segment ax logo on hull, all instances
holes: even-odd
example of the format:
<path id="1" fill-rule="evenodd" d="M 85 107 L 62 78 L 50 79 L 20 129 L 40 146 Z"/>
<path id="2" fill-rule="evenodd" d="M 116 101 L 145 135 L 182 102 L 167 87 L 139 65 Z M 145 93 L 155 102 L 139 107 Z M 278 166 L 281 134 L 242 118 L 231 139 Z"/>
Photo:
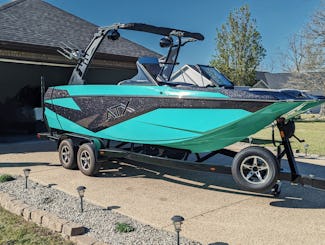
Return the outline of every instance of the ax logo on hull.
<path id="1" fill-rule="evenodd" d="M 109 121 L 114 120 L 121 117 L 125 115 L 127 111 L 128 112 L 131 113 L 135 111 L 133 108 L 129 107 L 129 102 L 127 102 L 127 104 L 120 103 L 111 107 L 107 109 L 107 120 Z"/>

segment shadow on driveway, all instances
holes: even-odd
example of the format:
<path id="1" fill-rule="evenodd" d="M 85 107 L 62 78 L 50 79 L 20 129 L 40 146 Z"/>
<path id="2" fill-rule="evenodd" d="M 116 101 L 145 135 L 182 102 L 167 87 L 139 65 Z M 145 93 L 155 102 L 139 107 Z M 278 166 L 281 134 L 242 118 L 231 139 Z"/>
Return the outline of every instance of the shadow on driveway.
<path id="1" fill-rule="evenodd" d="M 121 178 L 125 177 L 138 178 L 146 178 L 159 179 L 173 183 L 212 191 L 234 194 L 256 197 L 266 198 L 270 199 L 270 205 L 279 208 L 287 208 L 316 209 L 325 208 L 325 191 L 301 186 L 292 186 L 289 182 L 284 182 L 282 186 L 282 193 L 279 198 L 274 199 L 270 194 L 257 193 L 253 193 L 240 190 L 235 183 L 230 175 L 226 175 L 207 172 L 203 172 L 180 169 L 174 169 L 142 163 L 138 163 L 130 162 L 126 163 L 115 161 L 110 161 L 104 164 L 98 176 L 100 178 Z M 12 144 L 0 144 L 0 154 L 8 153 L 43 152 L 56 151 L 56 146 L 55 142 L 49 141 L 36 141 L 23 142 Z M 297 163 L 301 174 L 313 174 L 318 177 L 325 178 L 325 167 L 317 165 L 304 163 Z M 51 164 L 44 162 L 28 162 L 14 163 L 0 163 L 0 167 L 22 167 L 42 166 L 56 167 L 61 164 Z M 210 160 L 219 164 L 230 166 L 233 158 L 217 156 Z M 284 170 L 288 168 L 286 161 L 282 161 Z"/>
<path id="2" fill-rule="evenodd" d="M 284 208 L 318 209 L 325 209 L 325 191 L 309 187 L 305 187 L 298 185 L 292 185 L 287 182 L 283 182 L 282 187 L 282 194 L 276 198 L 269 194 L 248 192 L 240 190 L 235 183 L 230 175 L 218 174 L 207 172 L 202 172 L 187 170 L 181 170 L 168 168 L 142 163 L 125 163 L 113 161 L 105 163 L 98 176 L 101 178 L 120 178 L 127 177 L 160 179 L 174 183 L 202 189 L 226 193 L 242 195 L 254 197 L 270 198 L 270 205 L 275 207 Z M 310 164 L 304 164 L 309 165 L 307 169 L 315 167 L 316 169 L 321 166 Z"/>

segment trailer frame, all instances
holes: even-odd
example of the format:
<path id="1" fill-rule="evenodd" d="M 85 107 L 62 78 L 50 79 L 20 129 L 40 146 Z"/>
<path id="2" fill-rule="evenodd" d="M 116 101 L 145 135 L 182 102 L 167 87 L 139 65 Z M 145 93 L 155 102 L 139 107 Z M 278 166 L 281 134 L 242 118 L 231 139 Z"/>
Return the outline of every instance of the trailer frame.
<path id="1" fill-rule="evenodd" d="M 231 175 L 232 171 L 231 166 L 223 165 L 217 165 L 205 162 L 214 156 L 220 154 L 234 158 L 238 152 L 227 149 L 222 149 L 203 154 L 194 153 L 196 160 L 194 161 L 189 161 L 188 158 L 191 152 L 184 150 L 184 156 L 180 159 L 169 158 L 165 156 L 156 156 L 144 153 L 144 145 L 126 142 L 119 142 L 107 140 L 66 132 L 58 133 L 52 131 L 48 133 L 39 133 L 38 136 L 41 139 L 49 139 L 57 142 L 58 146 L 63 139 L 71 139 L 75 145 L 80 145 L 84 143 L 90 143 L 94 144 L 96 160 L 97 164 L 101 164 L 109 159 L 126 160 L 177 169 L 183 169 L 195 171 L 200 171 Z M 276 157 L 278 161 L 280 170 L 277 182 L 272 189 L 271 192 L 274 196 L 278 196 L 281 191 L 281 181 L 288 181 L 295 184 L 305 185 L 325 190 L 325 179 L 311 175 L 300 175 L 298 169 L 289 139 L 294 135 L 294 121 L 286 122 L 284 118 L 279 118 L 277 121 L 277 126 L 279 130 L 282 141 L 278 148 Z M 281 168 L 281 161 L 285 155 L 289 164 L 290 171 L 286 171 Z M 115 146 L 112 146 L 112 142 L 115 142 Z"/>

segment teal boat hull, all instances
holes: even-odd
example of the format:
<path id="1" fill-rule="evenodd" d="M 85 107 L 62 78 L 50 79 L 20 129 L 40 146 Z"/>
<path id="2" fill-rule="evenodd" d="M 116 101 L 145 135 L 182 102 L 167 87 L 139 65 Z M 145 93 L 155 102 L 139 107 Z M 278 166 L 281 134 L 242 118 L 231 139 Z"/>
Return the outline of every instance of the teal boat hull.
<path id="1" fill-rule="evenodd" d="M 292 101 L 261 101 L 249 99 L 234 99 L 216 91 L 204 91 L 177 89 L 166 86 L 128 86 L 106 85 L 69 85 L 54 87 L 47 91 L 45 101 L 45 114 L 49 127 L 53 130 L 74 133 L 91 137 L 100 138 L 118 141 L 152 145 L 158 145 L 189 150 L 196 153 L 217 150 L 244 139 L 250 135 L 255 133 L 271 123 L 277 118 L 288 113 L 301 113 L 305 110 L 322 103 L 323 101 L 308 100 Z"/>

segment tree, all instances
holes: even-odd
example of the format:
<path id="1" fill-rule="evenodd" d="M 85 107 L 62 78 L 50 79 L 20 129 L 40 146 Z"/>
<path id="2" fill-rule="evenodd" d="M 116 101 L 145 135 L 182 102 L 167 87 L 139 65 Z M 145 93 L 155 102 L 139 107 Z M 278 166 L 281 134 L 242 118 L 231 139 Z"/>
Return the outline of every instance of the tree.
<path id="1" fill-rule="evenodd" d="M 312 40 L 312 48 L 314 48 L 316 53 L 319 52 L 321 53 L 321 57 L 319 61 L 316 62 L 316 69 L 324 73 L 325 71 L 325 0 L 323 0 L 320 8 L 314 15 L 310 24 L 309 23 L 310 29 L 309 27 L 310 33 L 310 37 Z M 323 92 L 323 95 L 325 95 L 325 78 L 322 74 L 321 78 L 321 82 L 315 84 L 319 84 L 318 88 Z M 323 104 L 322 107 L 320 115 L 325 115 L 325 104 Z"/>
<path id="2" fill-rule="evenodd" d="M 289 72 L 300 72 L 304 69 L 302 68 L 305 55 L 305 53 L 304 38 L 299 34 L 294 34 L 289 38 L 288 43 L 288 47 L 287 52 L 281 54 L 282 68 L 284 71 Z"/>
<path id="3" fill-rule="evenodd" d="M 308 25 L 303 29 L 302 34 L 293 36 L 289 41 L 288 49 L 283 60 L 285 61 L 283 66 L 285 70 L 291 72 L 292 74 L 289 81 L 290 86 L 294 88 L 309 90 L 309 91 L 321 93 L 325 96 L 325 76 L 324 78 L 325 70 L 325 1 L 323 1 L 319 9 L 314 14 Z M 323 105 L 321 112 L 321 114 L 325 115 L 325 106 Z"/>
<path id="4" fill-rule="evenodd" d="M 305 38 L 307 41 L 307 45 L 305 46 L 306 58 L 305 64 L 306 70 L 319 71 L 325 72 L 325 0 L 323 0 L 320 8 L 316 11 L 312 17 L 312 19 L 305 29 Z M 325 93 L 325 86 L 323 89 Z"/>
<path id="5" fill-rule="evenodd" d="M 266 52 L 261 43 L 261 35 L 257 30 L 256 21 L 251 18 L 251 14 L 248 5 L 245 5 L 237 9 L 229 14 L 227 22 L 222 25 L 220 29 L 217 28 L 216 49 L 216 54 L 210 62 L 210 64 L 218 69 L 237 85 L 251 85 L 255 83 L 256 69 L 257 67 L 265 56 Z"/>
<path id="6" fill-rule="evenodd" d="M 308 26 L 308 35 L 309 33 L 311 39 L 313 39 L 314 44 L 318 45 L 323 48 L 325 48 L 325 0 L 323 0 L 320 7 L 318 11 L 315 12 L 313 16 L 311 21 Z"/>
<path id="7" fill-rule="evenodd" d="M 312 39 L 310 34 L 306 30 L 302 33 L 294 34 L 288 39 L 288 46 L 286 52 L 283 52 L 279 55 L 282 62 L 282 70 L 286 72 L 296 73 L 317 72 L 323 71 L 325 66 L 325 62 L 324 49 Z"/>

